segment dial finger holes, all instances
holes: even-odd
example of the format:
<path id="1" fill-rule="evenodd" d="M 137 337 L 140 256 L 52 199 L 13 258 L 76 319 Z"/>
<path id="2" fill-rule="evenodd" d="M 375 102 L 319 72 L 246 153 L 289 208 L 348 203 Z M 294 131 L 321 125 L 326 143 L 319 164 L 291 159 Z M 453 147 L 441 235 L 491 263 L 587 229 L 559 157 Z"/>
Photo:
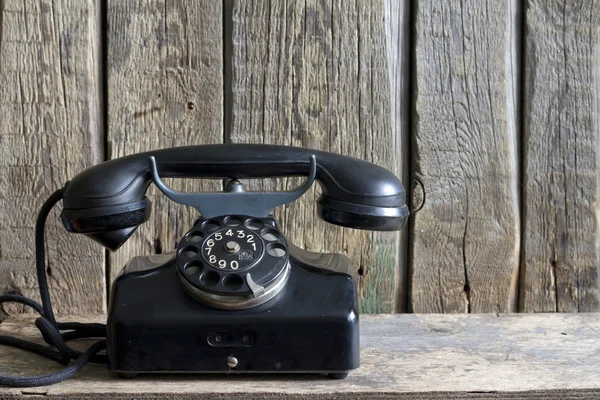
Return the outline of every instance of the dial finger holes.
<path id="1" fill-rule="evenodd" d="M 243 281 L 242 277 L 236 274 L 231 274 L 227 276 L 226 276 L 223 282 L 223 285 L 225 289 L 233 291 L 240 289 L 243 285 Z"/>
<path id="2" fill-rule="evenodd" d="M 211 286 L 215 286 L 220 280 L 220 274 L 215 271 L 206 271 L 200 278 L 200 282 L 204 285 L 209 287 Z"/>
<path id="3" fill-rule="evenodd" d="M 230 217 L 226 217 L 224 220 L 225 225 L 231 227 L 235 227 L 240 225 L 243 223 L 243 219 L 241 217 L 235 216 L 228 216 Z"/>
<path id="4" fill-rule="evenodd" d="M 260 234 L 263 239 L 267 241 L 277 241 L 279 237 L 279 236 L 278 232 L 272 229 L 268 228 L 265 228 L 267 229 L 262 230 Z"/>
<path id="5" fill-rule="evenodd" d="M 284 256 L 286 253 L 285 247 L 282 244 L 278 243 L 270 243 L 266 248 L 267 253 L 273 257 L 279 258 Z"/>
<path id="6" fill-rule="evenodd" d="M 200 232 L 190 232 L 186 237 L 186 241 L 189 243 L 194 243 L 192 244 L 200 243 L 203 239 L 203 234 Z"/>
<path id="7" fill-rule="evenodd" d="M 199 261 L 195 260 L 190 262 L 185 265 L 184 269 L 186 274 L 189 275 L 197 275 L 201 273 L 203 268 L 203 264 Z"/>
<path id="8" fill-rule="evenodd" d="M 249 229 L 254 230 L 258 230 L 262 228 L 263 228 L 264 225 L 262 221 L 258 219 L 254 218 L 253 218 L 246 220 L 245 226 Z"/>
<path id="9" fill-rule="evenodd" d="M 180 256 L 187 259 L 191 260 L 191 259 L 195 258 L 198 253 L 198 249 L 193 246 L 187 246 L 180 250 Z"/>
<path id="10" fill-rule="evenodd" d="M 220 223 L 216 220 L 208 220 L 203 223 L 202 228 L 203 229 L 208 232 L 212 232 L 220 228 Z"/>

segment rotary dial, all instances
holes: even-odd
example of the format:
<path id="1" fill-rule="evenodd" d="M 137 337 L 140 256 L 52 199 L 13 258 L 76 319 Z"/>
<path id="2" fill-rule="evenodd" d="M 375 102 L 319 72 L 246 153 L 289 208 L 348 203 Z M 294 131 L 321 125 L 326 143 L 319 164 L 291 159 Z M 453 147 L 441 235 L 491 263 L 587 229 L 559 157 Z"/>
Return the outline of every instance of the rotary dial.
<path id="1" fill-rule="evenodd" d="M 255 264 L 260 258 L 264 250 L 263 242 L 259 235 L 249 229 L 241 228 L 233 228 L 227 227 L 211 234 L 204 242 L 202 246 L 202 255 L 206 263 L 214 268 L 227 271 L 232 271 L 243 270 Z"/>
<path id="2" fill-rule="evenodd" d="M 183 237 L 178 246 L 176 259 L 180 278 L 185 289 L 194 299 L 208 306 L 223 309 L 243 309 L 253 307 L 268 301 L 280 292 L 286 283 L 290 271 L 288 246 L 285 239 L 271 218 L 259 218 L 243 215 L 226 215 L 213 218 L 198 220 L 189 232 Z"/>

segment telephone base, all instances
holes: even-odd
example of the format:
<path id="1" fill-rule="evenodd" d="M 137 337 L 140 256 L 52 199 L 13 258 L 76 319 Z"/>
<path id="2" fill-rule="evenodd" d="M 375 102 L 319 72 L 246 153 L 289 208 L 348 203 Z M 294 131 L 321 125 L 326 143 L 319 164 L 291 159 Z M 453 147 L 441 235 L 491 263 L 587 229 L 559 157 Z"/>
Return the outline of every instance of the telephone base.
<path id="1" fill-rule="evenodd" d="M 276 297 L 259 306 L 243 310 L 222 310 L 206 306 L 196 301 L 183 290 L 174 259 L 148 269 L 133 268 L 124 272 L 113 285 L 107 329 L 107 352 L 110 370 L 126 377 L 141 373 L 313 373 L 328 374 L 331 379 L 344 379 L 349 371 L 359 366 L 359 330 L 354 283 L 350 275 L 314 267 L 291 256 L 290 261 L 290 274 L 286 285 Z"/>

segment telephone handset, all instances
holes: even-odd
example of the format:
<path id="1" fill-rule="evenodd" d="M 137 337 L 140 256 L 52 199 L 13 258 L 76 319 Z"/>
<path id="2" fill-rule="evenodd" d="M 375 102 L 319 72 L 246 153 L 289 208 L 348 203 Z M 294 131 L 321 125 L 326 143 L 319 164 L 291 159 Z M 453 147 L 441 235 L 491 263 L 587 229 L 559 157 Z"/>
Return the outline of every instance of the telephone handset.
<path id="1" fill-rule="evenodd" d="M 319 217 L 330 223 L 351 228 L 385 231 L 400 230 L 408 217 L 404 188 L 392 173 L 371 163 L 341 155 L 309 149 L 273 145 L 219 144 L 171 148 L 132 155 L 105 162 L 83 171 L 52 196 L 42 208 L 36 229 L 36 265 L 43 305 L 15 295 L 0 296 L 0 302 L 17 301 L 34 307 L 42 315 L 36 323 L 47 342 L 62 351 L 62 362 L 77 361 L 58 374 L 24 379 L 0 375 L 0 385 L 51 384 L 74 374 L 88 361 L 107 363 L 110 370 L 127 377 L 147 372 L 311 372 L 326 373 L 333 378 L 343 378 L 359 364 L 358 313 L 350 262 L 344 255 L 311 253 L 288 243 L 270 212 L 275 208 L 298 198 L 317 180 L 323 190 L 316 203 Z M 152 181 L 171 200 L 196 208 L 200 215 L 192 227 L 180 240 L 176 250 L 170 253 L 135 257 L 126 264 L 112 286 L 107 325 L 90 327 L 80 324 L 60 324 L 54 320 L 46 281 L 43 242 L 45 220 L 51 208 L 62 198 L 63 204 L 61 218 L 67 230 L 85 235 L 113 251 L 119 248 L 139 226 L 150 218 L 151 205 L 145 194 Z M 193 178 L 229 178 L 224 192 L 188 193 L 175 191 L 163 182 L 164 177 Z M 296 190 L 279 192 L 247 192 L 239 179 L 276 177 L 305 175 L 306 179 Z M 82 354 L 71 350 L 64 341 L 66 337 L 99 336 L 103 329 L 107 337 Z M 15 344 L 0 337 L 0 343 Z M 106 347 L 106 356 L 99 354 Z"/>
<path id="2" fill-rule="evenodd" d="M 346 156 L 309 149 L 272 145 L 230 144 L 219 144 L 171 148 L 126 156 L 94 166 L 76 176 L 67 186 L 64 194 L 62 220 L 69 231 L 86 234 L 111 250 L 118 248 L 140 224 L 147 221 L 150 216 L 150 203 L 144 194 L 153 179 L 149 157 L 154 157 L 159 174 L 163 177 L 194 178 L 223 178 L 240 179 L 308 175 L 312 156 L 316 158 L 316 180 L 321 184 L 322 194 L 317 201 L 318 215 L 324 220 L 333 224 L 360 229 L 389 231 L 401 229 L 409 212 L 405 203 L 405 191 L 398 179 L 390 172 L 373 164 Z"/>

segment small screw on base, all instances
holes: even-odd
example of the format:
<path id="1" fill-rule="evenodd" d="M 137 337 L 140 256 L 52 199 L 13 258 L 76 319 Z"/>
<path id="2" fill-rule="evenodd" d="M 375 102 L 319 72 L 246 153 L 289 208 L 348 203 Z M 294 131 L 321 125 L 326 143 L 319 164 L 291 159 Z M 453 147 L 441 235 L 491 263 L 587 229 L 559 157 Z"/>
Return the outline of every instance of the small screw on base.
<path id="1" fill-rule="evenodd" d="M 231 368 L 233 369 L 234 368 L 238 365 L 238 361 L 236 357 L 233 356 L 229 356 L 227 359 L 227 365 Z"/>

